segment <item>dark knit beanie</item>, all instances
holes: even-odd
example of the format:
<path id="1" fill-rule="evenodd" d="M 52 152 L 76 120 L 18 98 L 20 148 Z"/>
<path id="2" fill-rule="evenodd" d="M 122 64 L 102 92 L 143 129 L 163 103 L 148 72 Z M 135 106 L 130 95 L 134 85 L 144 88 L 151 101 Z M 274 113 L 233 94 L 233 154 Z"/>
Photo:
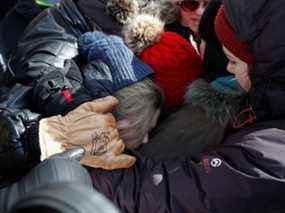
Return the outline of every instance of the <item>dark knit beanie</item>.
<path id="1" fill-rule="evenodd" d="M 97 31 L 98 32 L 88 32 L 82 35 L 79 39 L 79 50 L 81 54 L 87 58 L 88 62 L 97 61 L 101 61 L 105 63 L 108 67 L 113 80 L 113 91 L 116 91 L 120 89 L 130 85 L 143 79 L 149 75 L 153 73 L 151 67 L 144 63 L 138 58 L 134 55 L 132 51 L 126 46 L 121 38 L 117 36 L 111 35 L 106 35 L 105 33 Z M 104 75 L 101 74 L 102 79 Z"/>
<path id="2" fill-rule="evenodd" d="M 165 96 L 166 108 L 172 108 L 181 105 L 183 102 L 186 88 L 192 81 L 196 79 L 202 74 L 203 70 L 202 61 L 200 57 L 197 53 L 192 45 L 185 39 L 179 35 L 175 33 L 171 32 L 164 32 L 161 37 L 159 42 L 143 50 L 140 57 L 143 61 L 151 66 L 154 71 L 154 78 L 157 84 L 161 87 L 164 92 Z"/>
<path id="3" fill-rule="evenodd" d="M 246 43 L 240 41 L 237 37 L 234 31 L 234 30 L 228 21 L 225 15 L 225 12 L 223 4 L 220 8 L 215 20 L 215 28 L 217 35 L 218 38 L 223 45 L 231 52 L 237 57 L 248 64 L 252 64 L 254 59 L 252 52 L 250 50 L 250 46 Z"/>

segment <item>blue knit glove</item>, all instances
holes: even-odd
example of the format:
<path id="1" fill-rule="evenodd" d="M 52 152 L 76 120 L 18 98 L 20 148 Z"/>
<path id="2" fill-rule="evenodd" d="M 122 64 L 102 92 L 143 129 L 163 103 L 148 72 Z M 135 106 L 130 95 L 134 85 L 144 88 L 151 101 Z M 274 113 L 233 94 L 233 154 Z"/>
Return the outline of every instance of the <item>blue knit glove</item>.
<path id="1" fill-rule="evenodd" d="M 104 62 L 109 68 L 114 82 L 113 86 L 114 90 L 118 90 L 122 88 L 130 85 L 143 79 L 154 72 L 152 70 L 149 66 L 138 59 L 129 48 L 125 45 L 123 41 L 120 37 L 112 35 L 107 35 L 102 32 L 97 31 L 95 32 L 88 32 L 82 35 L 79 39 L 79 52 L 87 58 L 88 62 L 95 61 L 99 60 Z"/>

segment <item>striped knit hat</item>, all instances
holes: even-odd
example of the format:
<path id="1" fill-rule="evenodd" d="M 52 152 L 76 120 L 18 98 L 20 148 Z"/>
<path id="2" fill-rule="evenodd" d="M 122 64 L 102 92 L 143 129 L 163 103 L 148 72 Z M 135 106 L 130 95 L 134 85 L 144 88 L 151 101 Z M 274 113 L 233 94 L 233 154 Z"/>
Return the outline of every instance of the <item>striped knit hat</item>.
<path id="1" fill-rule="evenodd" d="M 105 63 L 109 68 L 112 79 L 113 92 L 137 82 L 143 79 L 147 76 L 153 73 L 152 69 L 133 54 L 133 52 L 126 46 L 121 38 L 117 36 L 113 35 L 107 35 L 102 32 L 97 31 L 95 32 L 88 32 L 82 35 L 79 39 L 79 52 L 87 58 L 88 62 L 101 61 Z M 106 78 L 110 78 L 107 75 Z"/>

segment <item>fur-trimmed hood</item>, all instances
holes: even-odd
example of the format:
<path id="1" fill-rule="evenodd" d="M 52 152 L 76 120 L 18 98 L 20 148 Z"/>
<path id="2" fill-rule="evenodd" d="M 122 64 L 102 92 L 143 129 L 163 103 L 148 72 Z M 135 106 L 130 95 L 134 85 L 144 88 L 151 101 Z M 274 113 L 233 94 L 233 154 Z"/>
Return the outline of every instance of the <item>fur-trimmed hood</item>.
<path id="1" fill-rule="evenodd" d="M 245 99 L 245 95 L 242 92 L 230 89 L 224 89 L 223 92 L 216 89 L 209 83 L 203 79 L 198 79 L 189 85 L 185 97 L 185 102 L 194 105 L 202 107 L 206 112 L 208 116 L 212 121 L 219 122 L 220 124 L 224 124 L 230 122 L 233 118 L 241 109 L 243 103 Z"/>

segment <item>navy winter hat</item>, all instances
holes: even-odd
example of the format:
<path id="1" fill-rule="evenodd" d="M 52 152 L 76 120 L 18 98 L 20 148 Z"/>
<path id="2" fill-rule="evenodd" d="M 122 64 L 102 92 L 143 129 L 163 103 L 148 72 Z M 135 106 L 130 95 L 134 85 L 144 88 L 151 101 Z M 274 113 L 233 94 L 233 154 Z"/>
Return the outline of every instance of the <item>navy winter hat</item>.
<path id="1" fill-rule="evenodd" d="M 88 62 L 97 61 L 102 61 L 109 67 L 111 74 L 113 82 L 113 90 L 116 91 L 139 81 L 143 79 L 154 72 L 152 70 L 148 65 L 144 63 L 138 58 L 134 54 L 124 43 L 121 37 L 113 35 L 107 35 L 102 32 L 97 31 L 95 32 L 88 32 L 82 35 L 79 39 L 79 52 L 87 58 Z"/>

